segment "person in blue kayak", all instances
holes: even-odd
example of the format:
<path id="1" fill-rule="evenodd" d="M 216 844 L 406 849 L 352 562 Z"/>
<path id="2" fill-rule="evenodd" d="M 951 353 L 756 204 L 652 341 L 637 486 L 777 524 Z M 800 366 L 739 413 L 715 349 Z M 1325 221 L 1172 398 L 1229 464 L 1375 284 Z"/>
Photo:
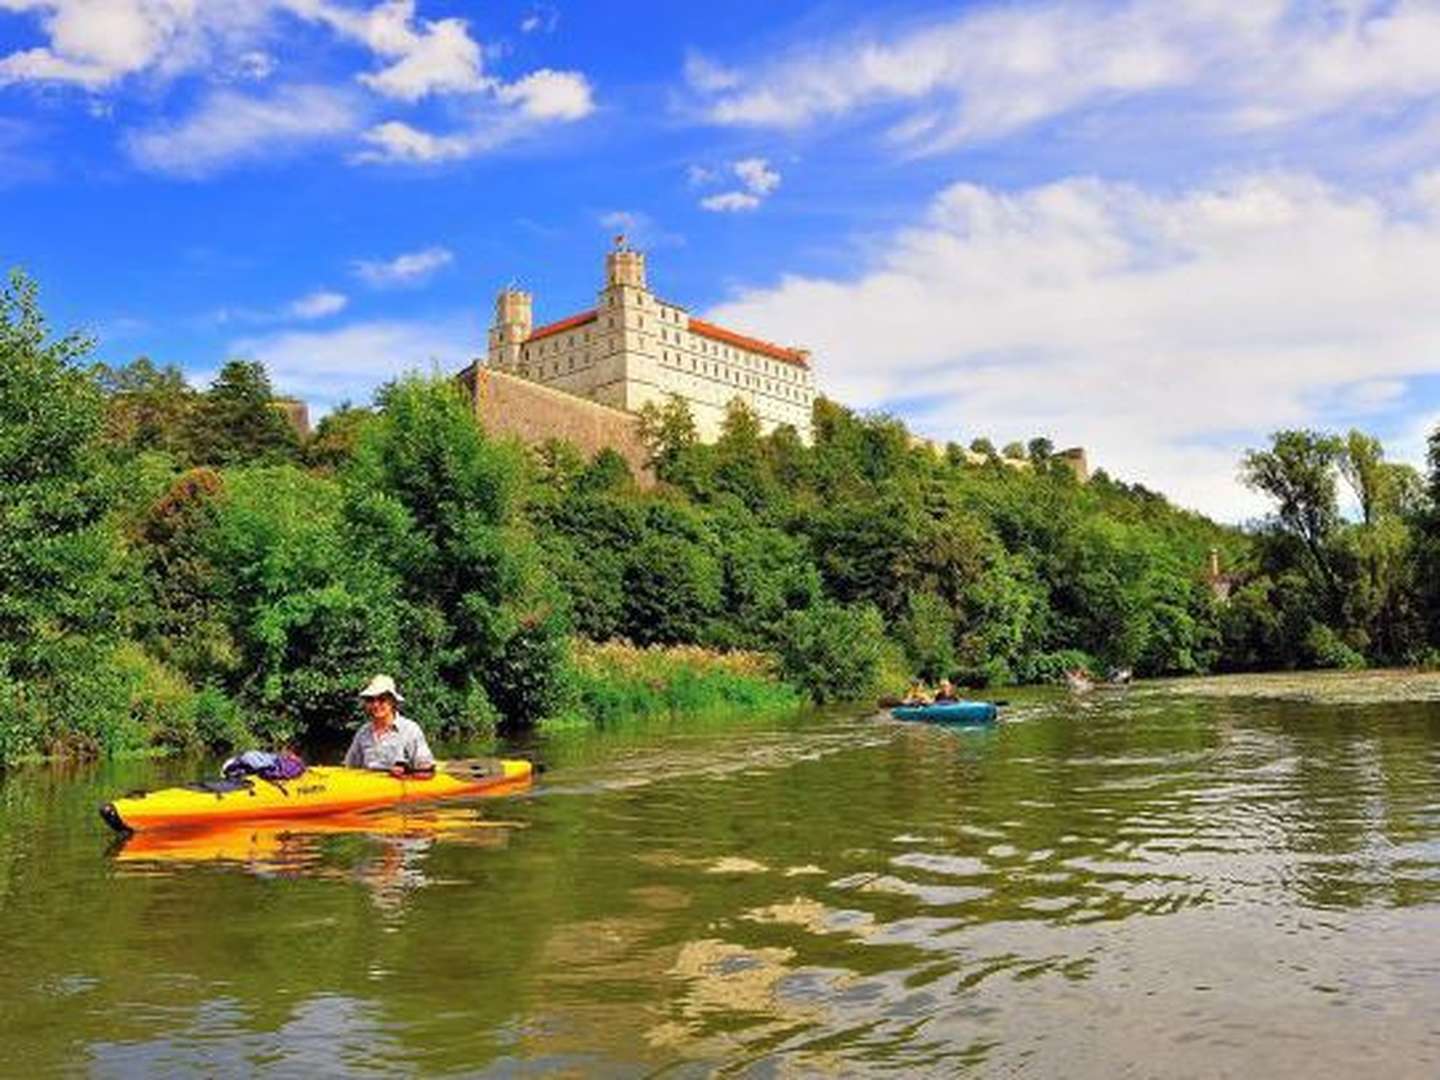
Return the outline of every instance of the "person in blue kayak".
<path id="1" fill-rule="evenodd" d="M 960 698 L 954 686 L 948 678 L 942 678 L 939 683 L 933 699 L 936 704 L 959 702 Z"/>
<path id="2" fill-rule="evenodd" d="M 923 681 L 916 679 L 911 685 L 901 704 L 907 706 L 922 706 L 930 704 L 934 699 Z"/>
<path id="3" fill-rule="evenodd" d="M 421 729 L 417 724 L 400 714 L 398 708 L 404 701 L 392 677 L 378 673 L 359 694 L 370 721 L 357 731 L 344 759 L 345 767 L 387 771 L 397 777 L 407 776 L 424 778 L 434 774 L 435 760 Z"/>

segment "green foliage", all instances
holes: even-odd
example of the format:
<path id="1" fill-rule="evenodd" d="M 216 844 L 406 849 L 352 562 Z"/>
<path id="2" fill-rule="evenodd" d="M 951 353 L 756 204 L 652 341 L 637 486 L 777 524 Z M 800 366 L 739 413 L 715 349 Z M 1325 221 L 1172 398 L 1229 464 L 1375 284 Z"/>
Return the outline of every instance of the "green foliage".
<path id="1" fill-rule="evenodd" d="M 1366 666 L 1363 656 L 1340 639 L 1335 632 L 1323 624 L 1316 623 L 1311 626 L 1304 643 L 1304 651 L 1308 666 L 1320 669 L 1332 668 L 1359 669 Z"/>
<path id="2" fill-rule="evenodd" d="M 268 376 L 261 364 L 252 361 L 232 360 L 225 364 L 190 416 L 188 439 L 189 457 L 196 463 L 221 466 L 250 463 L 292 461 L 300 455 L 298 438 L 285 416 L 277 407 Z"/>
<path id="3" fill-rule="evenodd" d="M 117 497 L 116 473 L 104 454 L 102 397 L 90 374 L 78 365 L 90 346 L 75 336 L 50 341 L 32 283 L 17 271 L 0 293 L 0 536 L 0 698 L 0 761 L 60 749 L 125 748 L 132 742 L 121 679 L 109 657 L 127 604 L 120 538 L 109 513 Z"/>
<path id="4" fill-rule="evenodd" d="M 909 596 L 905 615 L 898 627 L 900 641 L 904 646 L 911 669 L 924 680 L 932 681 L 951 676 L 955 667 L 954 616 L 944 600 L 931 592 L 912 592 Z"/>
<path id="5" fill-rule="evenodd" d="M 870 604 L 843 605 L 823 600 L 811 608 L 788 615 L 781 626 L 779 648 L 782 674 L 786 681 L 802 688 L 816 701 L 857 701 L 873 696 L 877 691 L 887 652 L 884 621 L 879 611 Z"/>
<path id="6" fill-rule="evenodd" d="M 643 489 L 615 451 L 588 460 L 560 441 L 529 450 L 485 437 L 450 380 L 404 378 L 381 389 L 372 408 L 340 407 L 300 448 L 259 365 L 232 361 L 204 394 L 190 390 L 177 370 L 140 359 L 125 367 L 80 368 L 85 342 L 48 339 L 31 284 L 17 276 L 4 293 L 0 335 L 0 706 L 0 761 L 64 750 L 106 752 L 149 745 L 218 747 L 340 731 L 356 722 L 354 687 L 377 669 L 398 675 L 416 718 L 441 735 L 520 727 L 582 711 L 605 719 L 794 703 L 767 666 L 736 670 L 726 656 L 773 655 L 786 684 L 819 701 L 861 699 L 919 675 L 979 684 L 1057 680 L 1068 667 L 1133 667 L 1139 675 L 1423 661 L 1440 647 L 1440 433 L 1432 438 L 1430 475 L 1385 461 L 1381 444 L 1363 433 L 1281 432 L 1241 462 L 1244 481 L 1273 500 L 1275 515 L 1248 531 L 1222 527 L 1100 470 L 1082 486 L 1044 438 L 1006 445 L 1002 461 L 988 439 L 940 455 L 894 419 L 816 401 L 811 446 L 787 426 L 767 433 L 751 408 L 732 401 L 717 442 L 705 446 L 682 399 L 645 409 L 639 421 L 660 486 Z M 1342 514 L 1339 480 L 1353 493 L 1359 520 Z M 625 640 L 598 659 L 590 641 Z M 1210 551 L 1219 551 L 1224 575 L 1208 575 Z M 681 657 L 673 645 L 725 650 Z"/>
<path id="7" fill-rule="evenodd" d="M 351 543 L 394 581 L 393 606 L 407 646 L 412 681 L 419 677 L 445 730 L 482 730 L 498 715 L 510 724 L 528 724 L 552 711 L 559 696 L 560 659 L 569 612 L 541 557 L 541 551 L 520 516 L 527 465 L 519 448 L 487 439 L 477 426 L 455 387 L 447 381 L 410 377 L 388 386 L 380 398 L 380 416 L 365 429 L 343 477 L 345 518 Z"/>
<path id="8" fill-rule="evenodd" d="M 641 645 L 706 641 L 710 620 L 719 613 L 722 596 L 723 575 L 720 563 L 711 552 L 691 537 L 659 533 L 648 536 L 632 550 L 623 573 L 625 636 Z"/>
<path id="9" fill-rule="evenodd" d="M 187 383 L 181 371 L 172 365 L 157 368 L 148 357 L 141 357 L 123 367 L 113 368 L 102 364 L 95 367 L 95 378 L 105 397 L 105 440 L 123 453 L 137 454 L 148 451 L 160 451 L 178 463 L 189 463 L 190 449 L 187 436 L 201 398 Z"/>
<path id="10" fill-rule="evenodd" d="M 628 462 L 615 450 L 607 448 L 600 451 L 576 478 L 574 486 L 577 491 L 589 493 L 622 492 L 630 490 L 634 485 L 634 477 Z"/>
<path id="11" fill-rule="evenodd" d="M 347 464 L 353 455 L 364 427 L 373 419 L 374 413 L 369 409 L 355 407 L 346 401 L 322 418 L 313 433 L 303 446 L 302 459 L 309 468 L 334 473 Z"/>
<path id="12" fill-rule="evenodd" d="M 775 678 L 766 659 L 758 654 L 710 652 L 696 647 L 642 649 L 613 643 L 599 646 L 587 645 L 579 649 L 570 673 L 571 715 L 585 722 L 606 726 L 656 718 L 685 719 L 794 710 L 803 700 L 796 690 Z"/>

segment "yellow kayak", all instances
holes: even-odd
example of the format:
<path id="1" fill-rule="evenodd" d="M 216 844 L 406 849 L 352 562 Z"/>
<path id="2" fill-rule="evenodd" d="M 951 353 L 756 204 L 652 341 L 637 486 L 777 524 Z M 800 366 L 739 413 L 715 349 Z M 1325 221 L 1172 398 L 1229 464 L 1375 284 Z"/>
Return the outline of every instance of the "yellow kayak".
<path id="1" fill-rule="evenodd" d="M 329 766 L 312 766 L 296 779 L 273 781 L 251 776 L 238 781 L 218 780 L 124 796 L 99 808 L 102 818 L 116 831 L 127 832 L 166 827 L 195 827 L 238 821 L 275 820 L 351 813 L 380 807 L 479 794 L 499 794 L 524 789 L 534 776 L 532 763 L 524 760 L 480 759 L 439 763 L 433 776 L 396 778 L 384 772 Z"/>

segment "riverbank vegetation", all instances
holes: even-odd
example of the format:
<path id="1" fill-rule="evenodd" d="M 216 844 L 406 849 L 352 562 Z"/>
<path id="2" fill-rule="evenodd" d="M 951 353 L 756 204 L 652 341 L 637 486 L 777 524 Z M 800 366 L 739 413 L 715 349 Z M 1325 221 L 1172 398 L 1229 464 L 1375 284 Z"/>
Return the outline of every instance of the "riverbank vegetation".
<path id="1" fill-rule="evenodd" d="M 792 712 L 804 703 L 803 695 L 779 678 L 774 658 L 764 653 L 741 651 L 718 652 L 697 646 L 650 646 L 644 648 L 621 642 L 592 643 L 581 638 L 573 644 L 568 682 L 573 692 L 563 712 L 545 721 L 555 727 L 570 724 L 608 725 L 668 718 L 688 720 L 745 713 Z"/>
<path id="2" fill-rule="evenodd" d="M 612 451 L 587 461 L 565 443 L 530 450 L 485 436 L 449 380 L 406 377 L 382 387 L 370 406 L 337 408 L 305 439 L 288 423 L 259 364 L 232 361 L 201 391 L 174 370 L 143 359 L 117 366 L 96 363 L 87 341 L 49 336 L 29 281 L 15 276 L 0 302 L 0 751 L 0 763 L 34 755 L 301 739 L 354 724 L 354 687 L 373 670 L 396 671 L 427 728 L 449 737 L 588 716 L 602 721 L 861 698 L 901 689 L 909 678 L 950 676 L 974 685 L 1050 681 L 1072 665 L 1131 667 L 1143 675 L 1423 661 L 1438 641 L 1436 481 L 1386 463 L 1373 440 L 1288 432 L 1244 460 L 1244 478 L 1276 500 L 1274 519 L 1245 530 L 1222 526 L 1100 472 L 1083 484 L 1042 438 L 998 454 L 982 436 L 967 450 L 918 443 L 898 421 L 818 401 L 813 446 L 786 428 L 765 436 L 748 408 L 732 408 L 719 442 L 704 446 L 679 401 L 643 418 L 659 485 L 644 488 Z M 1355 488 L 1362 514 L 1349 521 L 1338 510 L 1341 478 Z M 1212 551 L 1228 571 L 1222 579 L 1208 573 Z"/>

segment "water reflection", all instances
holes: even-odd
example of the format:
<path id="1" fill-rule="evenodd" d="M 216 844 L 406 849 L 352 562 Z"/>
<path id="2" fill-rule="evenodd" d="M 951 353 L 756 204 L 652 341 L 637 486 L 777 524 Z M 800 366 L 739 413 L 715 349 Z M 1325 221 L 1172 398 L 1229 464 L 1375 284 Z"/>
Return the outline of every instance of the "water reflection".
<path id="1" fill-rule="evenodd" d="M 24 809 L 0 825 L 1 1008 L 10 1044 L 0 1046 L 0 1072 L 14 1072 L 17 1049 L 30 1071 L 161 1072 L 287 1071 L 287 1041 L 339 1047 L 334 1071 L 514 1075 L 861 1075 L 884 1072 L 1068 1075 L 1440 1074 L 1440 950 L 1432 933 L 1440 889 L 1440 730 L 1433 709 L 1344 710 L 1171 701 L 1140 691 L 1075 707 L 1041 698 L 989 733 L 951 732 L 846 716 L 708 730 L 588 736 L 539 747 L 553 768 L 533 799 L 197 835 L 143 834 L 101 859 L 91 799 L 59 787 L 0 797 Z"/>
<path id="2" fill-rule="evenodd" d="M 152 876 L 205 867 L 237 869 L 262 878 L 300 877 L 355 882 L 365 887 L 376 907 L 388 916 L 400 915 L 410 894 L 435 883 L 425 870 L 426 857 L 438 842 L 482 848 L 503 848 L 518 823 L 490 820 L 473 807 L 436 807 L 318 817 L 301 821 L 234 823 L 205 828 L 142 831 L 119 839 L 112 852 L 119 876 Z"/>

